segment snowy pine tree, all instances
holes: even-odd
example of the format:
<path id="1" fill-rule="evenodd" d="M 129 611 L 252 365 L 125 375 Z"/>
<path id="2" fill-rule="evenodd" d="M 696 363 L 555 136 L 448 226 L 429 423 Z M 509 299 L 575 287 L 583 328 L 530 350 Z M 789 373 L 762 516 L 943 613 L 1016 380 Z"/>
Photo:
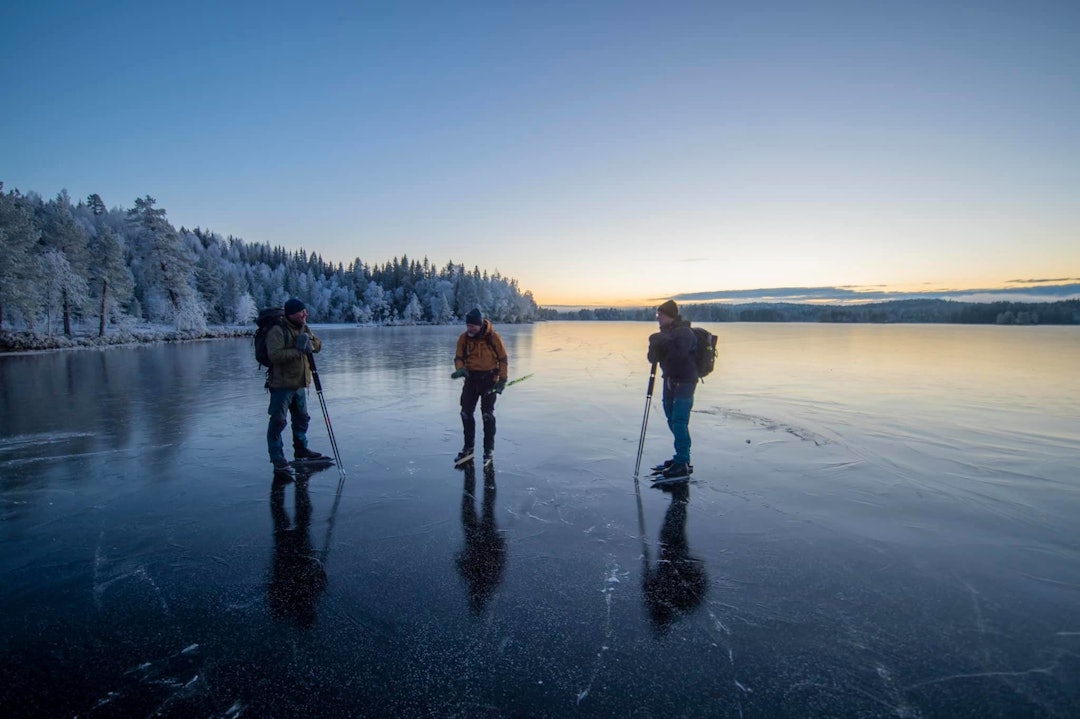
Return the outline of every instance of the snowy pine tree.
<path id="1" fill-rule="evenodd" d="M 28 327 L 32 325 L 41 302 L 39 289 L 40 275 L 33 251 L 41 235 L 34 222 L 32 211 L 17 192 L 5 193 L 0 182 L 0 245 L 3 249 L 0 253 L 0 328 L 6 318 L 10 323 L 11 310 L 16 310 Z"/>

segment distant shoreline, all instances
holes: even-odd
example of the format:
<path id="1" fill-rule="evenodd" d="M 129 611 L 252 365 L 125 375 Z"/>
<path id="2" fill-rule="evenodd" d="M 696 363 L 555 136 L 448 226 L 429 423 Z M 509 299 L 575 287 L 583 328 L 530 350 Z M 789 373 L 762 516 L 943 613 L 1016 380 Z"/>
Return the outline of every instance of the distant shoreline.
<path id="1" fill-rule="evenodd" d="M 681 304 L 679 308 L 683 318 L 695 322 L 797 322 L 901 324 L 1075 325 L 1080 324 L 1080 298 L 1043 303 L 1017 302 L 965 302 L 937 299 L 908 299 L 855 305 L 758 302 L 732 305 L 720 303 Z M 550 310 L 540 307 L 539 319 L 578 321 L 601 320 L 653 320 L 654 308 L 596 308 L 567 312 Z"/>
<path id="2" fill-rule="evenodd" d="M 995 316 L 976 316 L 952 313 L 944 314 L 916 312 L 906 316 L 882 315 L 868 317 L 846 312 L 840 308 L 774 304 L 740 307 L 748 312 L 732 313 L 729 307 L 723 316 L 710 316 L 694 306 L 684 306 L 683 316 L 694 322 L 736 323 L 903 324 L 951 324 L 964 325 L 979 324 L 1023 326 L 1042 325 L 1080 325 L 1080 302 L 1072 300 L 1056 304 L 1067 310 L 1064 316 L 1040 317 L 1035 313 L 1025 315 L 1022 311 Z M 44 335 L 36 332 L 0 330 L 0 354 L 27 354 L 66 350 L 92 349 L 245 337 L 253 337 L 255 330 L 253 326 L 208 326 L 205 330 L 177 330 L 172 328 L 143 326 L 127 329 L 112 329 L 102 337 L 82 331 L 71 337 L 60 335 Z M 606 321 L 629 322 L 652 322 L 652 310 L 622 310 L 611 308 L 605 311 L 582 310 L 575 313 L 547 313 L 535 322 L 559 321 L 572 322 Z M 326 328 L 388 326 L 402 326 L 395 324 L 320 323 L 312 326 Z M 960 303 L 946 302 L 945 305 L 960 306 Z M 937 301 L 930 304 L 936 308 L 941 307 Z"/>

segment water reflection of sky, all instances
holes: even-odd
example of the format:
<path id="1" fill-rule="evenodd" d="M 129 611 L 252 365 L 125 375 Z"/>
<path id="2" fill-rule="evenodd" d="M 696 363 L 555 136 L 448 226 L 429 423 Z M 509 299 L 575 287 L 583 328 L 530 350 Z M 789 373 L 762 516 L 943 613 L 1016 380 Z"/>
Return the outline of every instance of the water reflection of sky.
<path id="1" fill-rule="evenodd" d="M 690 485 L 664 493 L 632 478 L 648 371 L 643 348 L 652 324 L 551 323 L 504 329 L 513 378 L 533 374 L 499 398 L 496 461 L 488 471 L 450 466 L 461 440 L 451 354 L 458 328 L 319 328 L 327 346 L 318 363 L 347 475 L 318 471 L 302 482 L 273 486 L 264 444 L 266 397 L 247 342 L 236 340 L 0 358 L 0 469 L 5 683 L 0 699 L 16 715 L 351 715 L 360 710 L 399 715 L 681 715 L 696 716 L 1073 715 L 1080 706 L 1077 655 L 1077 553 L 1078 337 L 1070 328 L 766 325 L 720 325 L 719 369 L 699 388 L 692 423 L 695 475 Z M 645 448 L 645 466 L 671 455 L 670 437 L 654 405 Z M 322 417 L 313 416 L 313 445 L 327 451 Z"/>

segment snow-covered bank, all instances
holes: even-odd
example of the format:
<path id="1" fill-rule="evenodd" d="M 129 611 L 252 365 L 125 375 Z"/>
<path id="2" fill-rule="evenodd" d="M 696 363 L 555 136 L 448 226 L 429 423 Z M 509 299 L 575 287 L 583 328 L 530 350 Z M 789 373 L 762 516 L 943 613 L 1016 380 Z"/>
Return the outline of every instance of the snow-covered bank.
<path id="1" fill-rule="evenodd" d="M 77 332 L 71 337 L 60 335 L 47 335 L 29 331 L 14 332 L 0 329 L 0 352 L 7 353 L 94 348 L 138 344 L 150 344 L 220 338 L 250 336 L 254 334 L 254 326 L 211 326 L 203 330 L 180 330 L 158 326 L 144 326 L 109 330 L 104 336 Z"/>

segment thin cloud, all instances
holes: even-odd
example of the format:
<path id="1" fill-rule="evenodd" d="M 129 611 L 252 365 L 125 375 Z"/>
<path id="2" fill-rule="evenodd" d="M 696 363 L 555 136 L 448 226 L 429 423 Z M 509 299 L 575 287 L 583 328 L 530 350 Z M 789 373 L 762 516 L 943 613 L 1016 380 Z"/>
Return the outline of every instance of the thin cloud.
<path id="1" fill-rule="evenodd" d="M 1056 279 L 1040 279 L 1010 280 L 1005 284 L 1015 284 L 1019 283 L 1028 284 L 1071 283 L 1080 282 L 1080 278 L 1060 278 Z"/>
<path id="2" fill-rule="evenodd" d="M 1042 284 L 1035 286 L 968 289 L 942 289 L 922 291 L 890 291 L 882 289 L 862 289 L 840 286 L 812 287 L 787 287 L 681 293 L 670 298 L 682 302 L 708 302 L 717 301 L 819 303 L 826 302 L 855 303 L 910 299 L 963 299 L 969 301 L 976 297 L 985 302 L 1024 298 L 1024 301 L 1055 301 L 1067 299 L 1080 298 L 1080 281 L 1064 284 Z"/>

